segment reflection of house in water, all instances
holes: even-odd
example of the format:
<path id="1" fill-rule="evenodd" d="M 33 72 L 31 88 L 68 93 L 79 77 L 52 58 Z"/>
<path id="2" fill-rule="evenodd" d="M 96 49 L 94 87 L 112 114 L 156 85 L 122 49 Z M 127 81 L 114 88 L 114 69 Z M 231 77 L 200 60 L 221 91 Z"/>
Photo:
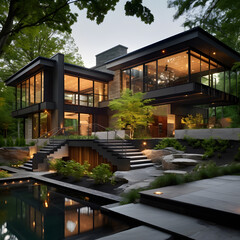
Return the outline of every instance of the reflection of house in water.
<path id="1" fill-rule="evenodd" d="M 16 208 L 15 215 L 9 219 L 7 228 L 12 234 L 21 239 L 61 239 L 80 235 L 84 237 L 84 239 L 92 239 L 94 235 L 101 236 L 119 231 L 127 227 L 122 225 L 105 215 L 101 213 L 97 206 L 95 204 L 85 201 L 90 199 L 87 197 L 77 202 L 57 192 L 55 188 L 42 185 L 33 185 L 18 189 L 12 190 L 12 195 L 14 199 L 12 208 Z"/>

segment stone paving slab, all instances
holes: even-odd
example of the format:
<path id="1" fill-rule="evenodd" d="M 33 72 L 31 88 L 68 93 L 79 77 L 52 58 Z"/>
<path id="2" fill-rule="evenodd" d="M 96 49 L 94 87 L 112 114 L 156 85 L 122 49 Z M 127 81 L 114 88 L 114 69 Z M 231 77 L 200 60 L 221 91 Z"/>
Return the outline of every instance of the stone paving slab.
<path id="1" fill-rule="evenodd" d="M 166 233 L 164 233 L 146 226 L 141 226 L 134 228 L 121 232 L 105 237 L 97 239 L 100 240 L 134 240 L 138 239 L 138 240 L 142 239 L 155 240 L 166 240 L 171 239 L 172 236 Z"/>
<path id="2" fill-rule="evenodd" d="M 194 205 L 225 212 L 235 214 L 240 216 L 240 176 L 224 176 L 216 178 L 207 179 L 175 186 L 171 186 L 157 189 L 148 190 L 141 193 L 147 195 L 151 196 L 157 200 L 158 198 L 172 200 L 193 205 Z M 164 193 L 159 196 L 153 193 L 157 191 Z"/>
<path id="3" fill-rule="evenodd" d="M 183 237 L 200 240 L 205 239 L 217 240 L 222 239 L 226 240 L 227 239 L 239 240 L 240 236 L 240 231 L 233 229 L 220 225 L 215 224 L 207 221 L 173 212 L 161 209 L 158 209 L 147 205 L 141 204 L 130 204 L 114 207 L 107 210 L 113 213 L 140 221 L 143 224 L 156 228 L 160 230 L 169 232 L 171 234 Z M 140 237 L 139 236 L 138 240 L 145 239 Z M 152 238 L 147 238 L 148 239 Z"/>

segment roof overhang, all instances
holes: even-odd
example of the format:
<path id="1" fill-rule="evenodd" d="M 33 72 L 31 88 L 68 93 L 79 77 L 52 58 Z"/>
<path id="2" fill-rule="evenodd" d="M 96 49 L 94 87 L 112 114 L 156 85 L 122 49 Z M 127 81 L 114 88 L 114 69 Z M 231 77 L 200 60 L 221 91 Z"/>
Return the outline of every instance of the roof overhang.
<path id="1" fill-rule="evenodd" d="M 65 73 L 73 74 L 74 75 L 78 75 L 82 77 L 85 77 L 91 79 L 99 80 L 104 82 L 108 82 L 113 80 L 113 74 L 107 73 L 101 71 L 90 69 L 83 67 L 67 63 L 64 64 L 64 69 Z"/>
<path id="2" fill-rule="evenodd" d="M 23 80 L 36 72 L 44 67 L 54 67 L 56 62 L 55 60 L 42 57 L 37 57 L 32 61 L 17 72 L 6 80 L 5 83 L 8 86 L 14 86 Z"/>
<path id="3" fill-rule="evenodd" d="M 145 62 L 164 57 L 171 54 L 178 52 L 182 50 L 191 49 L 200 51 L 206 55 L 214 58 L 220 63 L 225 66 L 231 68 L 234 62 L 240 61 L 240 54 L 229 47 L 205 31 L 199 27 L 197 27 L 190 30 L 184 32 L 163 40 L 147 46 L 115 59 L 112 60 L 107 63 L 107 68 L 111 70 L 123 69 L 141 64 Z M 161 50 L 165 50 L 164 54 Z M 216 54 L 212 55 L 214 51 Z"/>

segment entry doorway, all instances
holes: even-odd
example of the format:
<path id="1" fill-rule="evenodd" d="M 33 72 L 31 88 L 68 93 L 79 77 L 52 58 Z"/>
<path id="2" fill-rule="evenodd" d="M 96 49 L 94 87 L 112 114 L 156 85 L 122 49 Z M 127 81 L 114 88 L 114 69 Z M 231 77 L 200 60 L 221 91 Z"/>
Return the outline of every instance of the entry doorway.
<path id="1" fill-rule="evenodd" d="M 154 116 L 154 120 L 152 125 L 150 127 L 150 132 L 151 136 L 156 138 L 159 137 L 167 137 L 167 116 Z"/>

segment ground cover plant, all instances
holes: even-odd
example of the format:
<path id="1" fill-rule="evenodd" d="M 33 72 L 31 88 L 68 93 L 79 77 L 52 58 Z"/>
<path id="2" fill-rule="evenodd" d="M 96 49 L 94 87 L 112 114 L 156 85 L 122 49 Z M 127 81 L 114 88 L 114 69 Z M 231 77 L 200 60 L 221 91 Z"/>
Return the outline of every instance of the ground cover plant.
<path id="1" fill-rule="evenodd" d="M 211 178 L 219 176 L 226 175 L 240 174 L 240 164 L 238 163 L 233 163 L 229 165 L 225 166 L 217 166 L 215 162 L 210 161 L 208 162 L 202 163 L 197 165 L 191 173 L 183 174 L 185 175 L 173 174 L 168 174 L 157 177 L 154 181 L 150 183 L 149 187 L 145 188 L 135 189 L 132 190 L 127 193 L 122 194 L 123 199 L 120 204 L 124 204 L 137 202 L 140 196 L 139 192 L 145 190 L 159 188 L 167 186 L 176 185 L 186 183 L 203 179 Z"/>
<path id="2" fill-rule="evenodd" d="M 78 181 L 84 177 L 85 176 L 87 176 L 93 179 L 96 184 L 104 184 L 109 182 L 114 183 L 112 179 L 113 175 L 113 174 L 110 169 L 110 165 L 109 164 L 105 164 L 103 163 L 99 165 L 92 169 L 92 172 L 89 171 L 90 165 L 86 160 L 83 165 L 79 163 L 72 160 L 65 161 L 61 159 L 55 159 L 57 160 L 50 161 L 49 166 L 50 164 L 50 169 L 54 170 L 60 175 L 64 177 L 72 177 L 76 180 Z"/>
<path id="3" fill-rule="evenodd" d="M 0 170 L 0 171 L 0 178 L 6 178 L 11 176 L 12 175 L 7 172 L 8 171 Z"/>
<path id="4" fill-rule="evenodd" d="M 201 140 L 199 139 L 192 138 L 188 136 L 185 136 L 184 139 L 188 144 L 189 145 L 194 148 L 200 148 L 204 149 L 205 153 L 204 151 L 203 159 L 206 159 L 212 157 L 216 154 L 217 154 L 218 158 L 221 158 L 221 154 L 225 152 L 230 147 L 230 142 L 227 140 L 220 139 L 216 139 L 210 138 Z"/>
<path id="5" fill-rule="evenodd" d="M 172 147 L 176 149 L 176 150 L 185 151 L 186 149 L 187 148 L 183 146 L 177 139 L 173 138 L 165 138 L 160 141 L 159 142 L 155 147 L 154 149 L 158 150 L 159 149 L 163 149 L 167 147 Z"/>

